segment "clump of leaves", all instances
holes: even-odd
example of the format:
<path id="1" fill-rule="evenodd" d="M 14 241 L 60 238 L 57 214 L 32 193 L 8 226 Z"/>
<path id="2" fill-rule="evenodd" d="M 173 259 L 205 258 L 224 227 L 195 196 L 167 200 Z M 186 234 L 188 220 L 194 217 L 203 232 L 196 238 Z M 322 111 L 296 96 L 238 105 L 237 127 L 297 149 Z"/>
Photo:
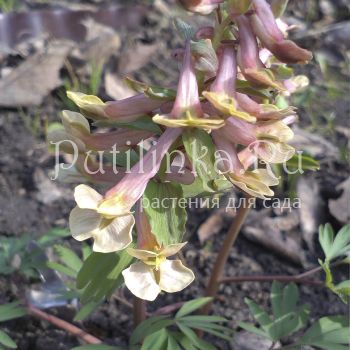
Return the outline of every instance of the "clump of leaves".
<path id="1" fill-rule="evenodd" d="M 18 302 L 11 302 L 13 303 L 3 304 L 5 305 L 0 305 L 0 322 L 4 322 L 7 321 L 24 316 L 26 314 L 26 310 L 18 304 L 20 303 Z M 7 348 L 14 349 L 18 348 L 16 344 L 12 339 L 5 331 L 0 329 L 0 350 L 4 350 Z"/>
<path id="2" fill-rule="evenodd" d="M 239 324 L 243 329 L 269 339 L 274 343 L 278 341 L 285 344 L 285 339 L 305 327 L 309 318 L 310 311 L 308 305 L 297 306 L 299 297 L 299 292 L 296 284 L 289 284 L 284 287 L 278 282 L 274 282 L 272 286 L 270 298 L 271 299 L 272 313 L 271 315 L 252 300 L 246 299 L 246 302 L 250 310 L 260 327 L 243 322 Z M 279 349 L 292 349 L 297 350 L 303 345 L 315 346 L 322 349 L 329 350 L 347 350 L 350 344 L 349 325 L 349 319 L 345 316 L 337 315 L 339 316 L 327 316 L 319 319 L 298 339 L 294 343 L 282 347 Z"/>
<path id="3" fill-rule="evenodd" d="M 28 246 L 33 238 L 31 234 L 25 234 L 19 237 L 0 237 L 0 274 L 7 275 L 19 271 L 28 276 L 37 276 L 37 272 L 35 270 L 41 266 L 42 262 L 38 257 L 41 253 L 40 249 L 42 249 L 51 245 L 59 239 L 66 237 L 70 234 L 68 230 L 59 228 L 56 228 L 49 231 L 39 239 L 36 241 L 37 249 L 28 249 Z"/>
<path id="4" fill-rule="evenodd" d="M 217 316 L 211 316 L 193 315 L 191 314 L 212 300 L 212 298 L 199 298 L 185 303 L 178 311 L 174 318 L 170 315 L 155 316 L 148 319 L 139 325 L 132 334 L 129 345 L 130 350 L 135 350 L 139 349 L 144 350 L 183 350 L 195 349 L 202 350 L 215 350 L 217 348 L 208 342 L 198 337 L 195 330 L 200 330 L 204 332 L 229 341 L 232 339 L 232 330 L 221 324 L 227 322 L 225 318 Z"/>
<path id="5" fill-rule="evenodd" d="M 334 285 L 334 283 L 331 268 L 331 262 L 337 259 L 344 258 L 338 262 L 350 264 L 350 224 L 343 227 L 336 235 L 331 225 L 327 223 L 325 226 L 321 226 L 319 230 L 319 241 L 325 255 L 325 259 L 323 260 L 319 259 L 319 262 L 323 269 L 326 275 L 326 286 L 340 297 L 344 302 L 348 301 L 350 294 L 350 280 L 346 280 Z"/>

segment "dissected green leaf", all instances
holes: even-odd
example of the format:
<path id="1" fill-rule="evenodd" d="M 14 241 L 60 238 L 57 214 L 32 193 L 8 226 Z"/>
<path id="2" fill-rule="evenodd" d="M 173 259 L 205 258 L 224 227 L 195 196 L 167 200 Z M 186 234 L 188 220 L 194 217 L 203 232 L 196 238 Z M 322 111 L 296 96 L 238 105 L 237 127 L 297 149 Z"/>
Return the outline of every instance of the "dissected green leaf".
<path id="1" fill-rule="evenodd" d="M 121 285 L 123 281 L 121 272 L 131 264 L 133 258 L 124 249 L 124 251 L 112 253 L 99 253 L 93 252 L 84 262 L 77 276 L 77 289 L 83 289 L 81 297 L 82 302 L 86 303 L 90 301 L 100 301 L 109 296 L 117 287 Z"/>
<path id="2" fill-rule="evenodd" d="M 168 339 L 168 335 L 167 331 L 164 328 L 160 330 L 147 336 L 144 341 L 142 345 L 141 350 L 152 350 L 156 349 L 163 350 L 167 350 Z"/>
<path id="3" fill-rule="evenodd" d="M 21 317 L 27 314 L 26 309 L 20 306 L 20 302 L 14 302 L 6 304 L 0 305 L 0 322 L 6 321 L 17 318 Z"/>
<path id="4" fill-rule="evenodd" d="M 330 316 L 328 317 L 323 317 L 316 321 L 305 333 L 297 343 L 296 345 L 307 345 L 316 346 L 322 349 L 329 350 L 348 349 L 350 343 L 349 322 L 349 318 L 346 316 Z"/>
<path id="5" fill-rule="evenodd" d="M 324 252 L 327 260 L 329 261 L 338 257 L 344 255 L 350 251 L 350 224 L 344 226 L 335 236 L 333 229 L 329 223 L 324 226 L 320 226 L 319 231 L 319 241 Z"/>
<path id="6" fill-rule="evenodd" d="M 144 209 L 149 220 L 152 232 L 156 237 L 159 244 L 167 245 L 181 242 L 185 229 L 187 218 L 187 213 L 185 207 L 179 205 L 179 200 L 183 198 L 183 193 L 180 185 L 173 183 L 156 183 L 150 180 L 144 193 L 143 202 Z"/>
<path id="7" fill-rule="evenodd" d="M 244 322 L 239 322 L 238 325 L 242 328 L 247 331 L 255 334 L 259 336 L 261 336 L 268 339 L 271 339 L 269 334 L 262 329 L 260 328 L 258 328 L 248 323 Z"/>
<path id="8" fill-rule="evenodd" d="M 7 335 L 4 331 L 0 330 L 0 344 L 1 344 L 7 347 L 12 349 L 16 349 L 17 347 L 16 343 L 12 340 L 10 336 Z"/>
<path id="9" fill-rule="evenodd" d="M 210 297 L 204 297 L 202 298 L 198 298 L 194 300 L 191 300 L 185 303 L 178 311 L 175 316 L 175 318 L 180 318 L 187 315 L 209 303 L 213 299 Z"/>
<path id="10" fill-rule="evenodd" d="M 291 170 L 295 169 L 299 169 L 304 171 L 308 170 L 315 171 L 320 169 L 320 165 L 319 162 L 308 155 L 302 154 L 298 152 L 292 156 L 292 158 L 287 161 L 286 166 L 287 169 Z"/>
<path id="11" fill-rule="evenodd" d="M 129 340 L 130 346 L 137 345 L 135 344 L 141 343 L 144 338 L 153 333 L 157 332 L 162 329 L 173 324 L 174 322 L 173 320 L 169 319 L 169 315 L 162 315 L 158 316 L 150 317 L 137 326 L 134 330 Z"/>
<path id="12" fill-rule="evenodd" d="M 195 28 L 181 19 L 179 18 L 175 18 L 174 23 L 176 29 L 181 36 L 184 40 L 189 40 L 193 38 L 195 34 L 196 31 Z"/>
<path id="13" fill-rule="evenodd" d="M 253 301 L 247 298 L 245 298 L 245 302 L 248 306 L 250 310 L 254 317 L 261 326 L 263 329 L 272 323 L 272 321 L 267 312 L 260 307 L 260 306 Z"/>
<path id="14" fill-rule="evenodd" d="M 101 303 L 92 301 L 83 306 L 75 316 L 74 319 L 74 321 L 80 321 L 84 320 L 87 317 L 93 312 L 94 312 Z"/>
<path id="15" fill-rule="evenodd" d="M 45 234 L 38 239 L 37 242 L 39 245 L 44 246 L 51 244 L 57 240 L 63 238 L 68 237 L 71 235 L 69 230 L 64 228 L 54 228 L 50 230 Z"/>

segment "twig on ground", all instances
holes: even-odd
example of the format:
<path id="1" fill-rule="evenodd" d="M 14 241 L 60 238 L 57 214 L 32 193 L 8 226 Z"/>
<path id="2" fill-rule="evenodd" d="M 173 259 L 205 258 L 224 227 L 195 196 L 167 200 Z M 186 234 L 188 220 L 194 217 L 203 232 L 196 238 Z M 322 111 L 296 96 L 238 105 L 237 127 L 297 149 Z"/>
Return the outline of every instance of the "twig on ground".
<path id="1" fill-rule="evenodd" d="M 84 341 L 89 344 L 102 344 L 101 340 L 86 332 L 74 325 L 53 315 L 51 315 L 31 305 L 28 305 L 27 308 L 28 313 L 33 316 L 42 320 L 44 320 L 68 332 L 69 333 L 78 337 Z"/>

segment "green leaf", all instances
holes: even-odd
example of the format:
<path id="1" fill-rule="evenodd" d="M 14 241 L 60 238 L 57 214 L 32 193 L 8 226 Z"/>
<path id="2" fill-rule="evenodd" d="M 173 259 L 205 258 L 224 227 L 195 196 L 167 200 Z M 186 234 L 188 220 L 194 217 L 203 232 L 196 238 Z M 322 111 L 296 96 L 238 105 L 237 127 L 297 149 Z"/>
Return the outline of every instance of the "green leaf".
<path id="1" fill-rule="evenodd" d="M 202 181 L 204 191 L 207 191 L 212 193 L 218 191 L 214 186 L 214 180 L 217 180 L 223 177 L 216 172 L 215 161 L 215 152 L 216 150 L 211 138 L 208 133 L 203 130 L 199 129 L 186 129 L 183 134 L 182 137 L 186 152 L 198 176 Z"/>
<path id="2" fill-rule="evenodd" d="M 305 306 L 298 311 L 294 311 L 284 315 L 277 319 L 271 324 L 266 327 L 266 331 L 269 335 L 272 340 L 277 341 L 295 332 L 305 325 L 307 321 L 310 312 L 309 307 Z"/>
<path id="3" fill-rule="evenodd" d="M 308 345 L 320 347 L 322 349 L 330 350 L 345 349 L 350 345 L 349 320 L 348 316 L 332 316 L 328 317 L 323 317 L 313 324 L 305 333 L 297 343 L 297 345 L 303 344 L 304 345 Z"/>
<path id="4" fill-rule="evenodd" d="M 293 155 L 293 157 L 286 162 L 287 169 L 293 170 L 294 169 L 299 169 L 304 171 L 308 170 L 315 171 L 320 169 L 320 165 L 319 162 L 308 155 L 302 154 L 302 152 L 300 151 Z"/>
<path id="5" fill-rule="evenodd" d="M 247 298 L 245 298 L 245 302 L 248 306 L 250 310 L 254 317 L 261 326 L 262 327 L 264 328 L 272 323 L 272 321 L 269 316 L 267 312 L 264 310 L 258 305 L 253 301 Z"/>
<path id="6" fill-rule="evenodd" d="M 350 280 L 345 280 L 347 281 L 343 281 L 336 285 L 335 284 L 335 288 L 336 292 L 341 294 L 345 296 L 350 296 Z"/>
<path id="7" fill-rule="evenodd" d="M 130 346 L 133 346 L 137 344 L 142 342 L 143 339 L 149 335 L 169 326 L 173 324 L 175 322 L 172 320 L 170 320 L 168 315 L 160 315 L 162 316 L 157 316 L 151 317 L 147 319 L 137 326 L 134 330 L 129 340 Z"/>
<path id="8" fill-rule="evenodd" d="M 271 289 L 270 297 L 274 318 L 276 319 L 280 318 L 283 314 L 283 306 L 282 308 L 283 300 L 283 290 L 281 282 L 273 281 Z"/>
<path id="9" fill-rule="evenodd" d="M 350 251 L 350 224 L 348 224 L 339 231 L 334 238 L 334 232 L 330 224 L 326 224 L 325 226 L 320 226 L 319 231 L 319 241 L 324 252 L 327 260 L 329 261 L 338 257 L 344 255 Z"/>
<path id="10" fill-rule="evenodd" d="M 175 316 L 176 319 L 180 318 L 191 313 L 196 310 L 197 310 L 205 305 L 211 301 L 212 301 L 212 298 L 210 297 L 202 297 L 204 298 L 200 298 L 186 302 L 178 311 Z"/>
<path id="11" fill-rule="evenodd" d="M 177 321 L 176 324 L 181 332 L 190 340 L 193 345 L 198 346 L 199 346 L 199 339 L 195 332 L 190 328 L 180 322 Z"/>
<path id="12" fill-rule="evenodd" d="M 238 79 L 237 82 L 237 91 L 242 93 L 245 94 L 256 96 L 265 99 L 270 99 L 272 98 L 272 94 L 270 90 L 271 89 L 260 89 L 256 88 L 253 84 L 247 81 Z"/>
<path id="13" fill-rule="evenodd" d="M 299 297 L 299 292 L 298 288 L 295 283 L 291 283 L 284 287 L 283 292 L 283 297 L 282 312 L 283 314 L 287 314 L 295 310 Z"/>
<path id="14" fill-rule="evenodd" d="M 54 228 L 50 230 L 44 235 L 37 240 L 37 243 L 42 246 L 50 245 L 51 244 L 57 240 L 63 238 L 68 237 L 71 235 L 69 230 L 68 230 L 64 228 Z"/>
<path id="15" fill-rule="evenodd" d="M 76 278 L 77 274 L 77 272 L 68 267 L 56 262 L 52 262 L 50 261 L 46 263 L 47 267 L 63 274 L 73 278 Z"/>
<path id="16" fill-rule="evenodd" d="M 152 232 L 156 237 L 159 244 L 166 245 L 181 242 L 185 229 L 187 218 L 187 213 L 185 207 L 179 205 L 179 200 L 184 196 L 180 185 L 173 183 L 156 183 L 151 180 L 148 184 L 144 194 L 143 201 L 144 209 L 149 220 Z"/>
<path id="17" fill-rule="evenodd" d="M 168 331 L 168 337 L 167 350 L 182 350 L 176 339 L 172 334 L 173 333 Z"/>
<path id="18" fill-rule="evenodd" d="M 76 253 L 72 250 L 71 249 L 61 245 L 56 245 L 54 248 L 56 252 L 59 256 L 62 261 L 64 261 L 65 265 L 66 265 L 73 270 L 77 272 L 81 269 L 82 265 L 82 261 Z"/>
<path id="19" fill-rule="evenodd" d="M 81 321 L 85 319 L 87 317 L 93 312 L 95 311 L 97 307 L 101 304 L 100 302 L 96 302 L 92 301 L 83 306 L 75 316 L 74 319 L 74 321 Z"/>
<path id="20" fill-rule="evenodd" d="M 0 344 L 1 344 L 7 347 L 12 349 L 16 349 L 17 347 L 16 343 L 7 335 L 4 331 L 0 330 Z"/>
<path id="21" fill-rule="evenodd" d="M 121 272 L 130 265 L 133 259 L 127 252 L 125 249 L 124 251 L 113 253 L 99 253 L 93 252 L 84 262 L 77 276 L 77 289 L 83 289 L 81 297 L 82 302 L 86 303 L 90 301 L 99 301 L 111 295 L 123 282 Z"/>
<path id="22" fill-rule="evenodd" d="M 249 332 L 253 333 L 257 335 L 271 340 L 271 338 L 269 334 L 262 329 L 260 329 L 248 323 L 244 322 L 239 322 L 238 325 L 245 330 Z"/>
<path id="23" fill-rule="evenodd" d="M 160 350 L 167 350 L 168 338 L 168 334 L 165 328 L 162 329 L 146 337 L 141 348 L 141 350 L 153 350 L 155 349 Z"/>
<path id="24" fill-rule="evenodd" d="M 13 303 L 3 304 L 5 305 L 0 305 L 0 322 L 1 322 L 21 317 L 27 314 L 26 309 L 23 308 L 19 306 L 20 302 L 11 302 Z"/>
<path id="25" fill-rule="evenodd" d="M 193 38 L 195 34 L 196 31 L 194 27 L 190 25 L 181 19 L 179 18 L 175 18 L 174 23 L 175 27 L 177 31 L 181 36 L 184 40 L 189 40 Z"/>

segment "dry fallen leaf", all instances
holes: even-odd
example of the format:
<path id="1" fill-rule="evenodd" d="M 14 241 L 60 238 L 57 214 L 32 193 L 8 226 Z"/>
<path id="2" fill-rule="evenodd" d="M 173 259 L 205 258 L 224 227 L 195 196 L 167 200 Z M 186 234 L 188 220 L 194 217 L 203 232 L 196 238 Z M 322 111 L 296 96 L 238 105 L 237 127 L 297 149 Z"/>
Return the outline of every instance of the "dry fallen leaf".
<path id="1" fill-rule="evenodd" d="M 344 224 L 350 222 L 350 177 L 336 187 L 337 192 L 338 191 L 343 191 L 341 195 L 338 199 L 332 200 L 329 201 L 329 208 L 332 215 L 340 222 Z"/>
<path id="2" fill-rule="evenodd" d="M 270 217 L 271 213 L 271 208 L 267 209 L 264 209 L 260 211 L 251 211 L 248 217 L 247 222 L 242 231 L 243 235 L 248 239 L 256 243 L 260 244 L 264 247 L 289 260 L 297 264 L 304 264 L 305 258 L 303 250 L 301 248 L 301 243 L 300 236 L 291 232 L 291 222 L 294 222 L 294 228 L 296 228 L 299 223 L 296 211 L 289 212 L 286 216 Z M 283 223 L 285 219 L 289 223 L 287 224 Z M 288 230 L 284 231 L 284 227 L 288 227 Z"/>
<path id="3" fill-rule="evenodd" d="M 59 77 L 59 72 L 66 58 L 72 47 L 70 42 L 64 41 L 56 41 L 50 43 L 48 47 L 44 48 L 43 51 L 37 53 L 29 57 L 4 78 L 0 80 L 0 106 L 8 107 L 31 106 L 36 106 L 41 104 L 43 100 L 52 90 L 61 85 L 61 81 Z"/>
<path id="4" fill-rule="evenodd" d="M 123 53 L 120 58 L 119 65 L 119 71 L 123 74 L 127 74 L 131 73 L 140 69 L 150 62 L 154 60 L 154 56 L 155 56 L 157 52 L 161 52 L 163 47 L 161 43 L 149 44 L 138 43 L 131 46 L 125 51 Z"/>
<path id="5" fill-rule="evenodd" d="M 136 94 L 135 93 L 135 92 L 126 85 L 121 78 L 116 75 L 109 72 L 108 71 L 105 75 L 105 86 L 106 92 L 108 96 L 115 100 L 123 99 L 129 97 Z"/>
<path id="6" fill-rule="evenodd" d="M 320 194 L 319 184 L 313 176 L 308 177 L 304 176 L 299 178 L 297 184 L 297 194 L 301 204 L 299 211 L 300 223 L 303 237 L 310 251 L 314 252 L 315 249 L 314 242 L 315 235 L 317 234 L 319 225 L 322 223 L 322 219 L 324 216 L 324 202 Z"/>

